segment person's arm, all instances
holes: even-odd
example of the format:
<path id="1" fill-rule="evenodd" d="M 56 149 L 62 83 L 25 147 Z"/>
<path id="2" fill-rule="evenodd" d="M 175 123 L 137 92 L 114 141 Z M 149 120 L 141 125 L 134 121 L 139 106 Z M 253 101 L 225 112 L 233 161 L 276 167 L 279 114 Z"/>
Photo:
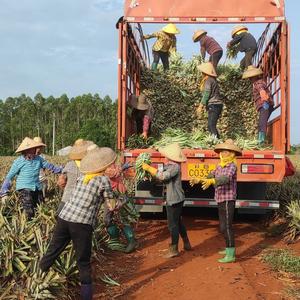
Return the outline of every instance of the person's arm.
<path id="1" fill-rule="evenodd" d="M 0 195 L 4 195 L 8 193 L 10 190 L 11 186 L 11 182 L 14 177 L 20 172 L 20 165 L 18 161 L 19 160 L 15 160 L 12 165 L 7 175 L 6 176 L 1 188 L 0 193 Z"/>
<path id="2" fill-rule="evenodd" d="M 50 171 L 55 174 L 60 174 L 62 172 L 63 168 L 62 166 L 57 166 L 53 164 L 50 163 L 43 158 L 41 156 L 40 158 L 42 161 L 42 168 L 45 169 L 49 170 Z"/>
<path id="3" fill-rule="evenodd" d="M 159 32 L 154 32 L 156 33 L 148 34 L 144 35 L 143 38 L 145 39 L 158 38 L 159 36 Z"/>
<path id="4" fill-rule="evenodd" d="M 236 173 L 237 169 L 236 165 L 232 163 L 228 166 L 227 167 L 226 175 L 222 175 L 216 178 L 215 179 L 215 186 L 219 186 L 227 184 L 231 181 L 233 177 Z"/>
<path id="5" fill-rule="evenodd" d="M 233 46 L 239 43 L 241 40 L 243 36 L 240 34 L 236 34 L 234 37 L 227 45 L 228 48 Z"/>
<path id="6" fill-rule="evenodd" d="M 102 184 L 101 189 L 103 192 L 103 198 L 105 203 L 110 211 L 113 211 L 116 207 L 116 200 L 115 200 L 113 191 L 111 186 L 110 179 L 106 176 L 102 176 Z"/>
<path id="7" fill-rule="evenodd" d="M 147 115 L 145 115 L 143 119 L 143 134 L 142 134 L 144 138 L 147 138 L 148 136 L 148 134 L 150 126 L 151 120 L 149 116 Z"/>
<path id="8" fill-rule="evenodd" d="M 202 59 L 205 60 L 206 52 L 206 48 L 205 47 L 201 45 L 201 51 L 200 49 L 201 53 Z"/>
<path id="9" fill-rule="evenodd" d="M 172 40 L 172 43 L 169 50 L 169 53 L 175 53 L 177 50 L 177 41 L 175 35 Z"/>
<path id="10" fill-rule="evenodd" d="M 211 92 L 211 85 L 210 81 L 206 80 L 204 87 L 204 90 L 203 90 L 201 103 L 202 105 L 207 106 L 207 104 L 210 98 Z"/>
<path id="11" fill-rule="evenodd" d="M 164 181 L 168 181 L 172 178 L 178 175 L 180 169 L 178 164 L 170 164 L 162 171 L 158 171 L 156 175 L 156 177 L 160 180 L 164 182 Z"/>

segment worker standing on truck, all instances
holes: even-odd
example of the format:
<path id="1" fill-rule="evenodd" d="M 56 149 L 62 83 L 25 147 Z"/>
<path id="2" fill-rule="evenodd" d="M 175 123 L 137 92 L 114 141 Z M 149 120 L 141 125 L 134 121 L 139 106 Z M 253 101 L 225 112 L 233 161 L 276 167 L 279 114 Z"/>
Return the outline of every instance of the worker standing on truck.
<path id="1" fill-rule="evenodd" d="M 164 71 L 168 70 L 169 68 L 169 57 L 170 53 L 175 52 L 176 52 L 176 37 L 175 35 L 180 33 L 179 29 L 173 24 L 171 23 L 163 27 L 161 31 L 156 32 L 152 34 L 144 35 L 143 39 L 157 38 L 156 42 L 154 44 L 152 49 L 153 57 L 152 70 L 156 70 L 160 59 L 161 59 L 163 65 Z"/>
<path id="2" fill-rule="evenodd" d="M 58 206 L 57 213 L 58 215 L 62 209 L 67 201 L 71 198 L 76 185 L 77 181 L 81 174 L 80 169 L 79 171 L 81 161 L 86 154 L 89 146 L 96 145 L 91 141 L 86 141 L 82 139 L 77 139 L 74 144 L 69 154 L 69 160 L 66 164 L 62 171 L 62 174 L 58 178 L 57 184 L 60 188 L 64 190 L 63 195 L 61 201 Z"/>
<path id="3" fill-rule="evenodd" d="M 201 55 L 203 60 L 205 60 L 206 52 L 210 55 L 209 60 L 213 65 L 215 70 L 217 71 L 217 66 L 223 54 L 223 50 L 222 48 L 216 40 L 212 37 L 208 36 L 206 31 L 201 29 L 194 32 L 193 36 L 193 40 L 195 43 L 200 41 L 201 50 Z"/>
<path id="4" fill-rule="evenodd" d="M 145 171 L 150 173 L 151 175 L 165 183 L 166 189 L 166 206 L 168 226 L 171 236 L 171 242 L 168 253 L 165 257 L 168 258 L 174 257 L 179 255 L 178 248 L 179 234 L 183 240 L 185 250 L 191 250 L 191 246 L 188 237 L 186 229 L 182 221 L 182 211 L 185 197 L 181 181 L 181 163 L 187 161 L 178 143 L 174 143 L 158 149 L 158 150 L 167 160 L 162 171 L 160 171 L 153 167 L 145 163 L 141 166 Z"/>
<path id="5" fill-rule="evenodd" d="M 227 48 L 229 48 L 235 45 L 238 45 L 238 48 L 239 52 L 244 52 L 245 54 L 244 58 L 241 60 L 240 65 L 241 69 L 244 70 L 250 65 L 252 65 L 252 60 L 257 50 L 257 44 L 256 40 L 251 33 L 248 32 L 248 28 L 246 26 L 242 25 L 238 25 L 233 28 L 232 33 L 232 40 L 227 44 Z"/>
<path id="6" fill-rule="evenodd" d="M 106 201 L 109 208 L 113 211 L 114 207 L 113 193 L 108 176 L 103 176 L 104 170 L 113 163 L 117 157 L 116 153 L 112 149 L 104 147 L 100 148 L 96 148 L 88 152 L 85 157 L 81 160 L 80 167 L 80 171 L 82 174 L 78 180 L 71 198 L 67 201 L 57 217 L 57 223 L 54 229 L 53 236 L 46 252 L 40 262 L 40 267 L 43 272 L 47 272 L 72 239 L 80 277 L 81 289 L 80 293 L 82 300 L 92 300 L 92 287 L 91 264 L 92 237 L 93 231 L 97 223 L 97 218 L 100 207 L 103 201 Z"/>
<path id="7" fill-rule="evenodd" d="M 190 181 L 191 185 L 201 182 L 204 191 L 212 185 L 215 187 L 215 199 L 218 204 L 218 210 L 220 227 L 220 231 L 224 236 L 226 243 L 226 247 L 225 251 L 220 251 L 219 254 L 225 254 L 224 258 L 218 260 L 219 262 L 224 263 L 235 262 L 235 245 L 234 234 L 232 225 L 235 207 L 235 202 L 237 194 L 237 168 L 236 155 L 241 155 L 241 149 L 234 144 L 233 140 L 230 139 L 225 141 L 226 142 L 215 146 L 215 152 L 220 154 L 220 162 L 217 166 L 216 169 L 209 174 L 206 179 L 194 179 Z"/>
<path id="8" fill-rule="evenodd" d="M 117 202 L 116 206 L 116 210 L 112 211 L 109 209 L 106 203 L 104 203 L 104 223 L 107 229 L 107 231 L 111 239 L 118 240 L 120 236 L 120 232 L 117 224 L 114 219 L 117 215 L 119 217 L 124 235 L 128 243 L 124 253 L 131 253 L 137 248 L 138 244 L 135 238 L 134 231 L 130 223 L 126 217 L 128 214 L 127 210 L 124 211 L 124 207 L 128 201 L 127 189 L 124 183 L 123 172 L 127 169 L 131 167 L 127 162 L 123 166 L 121 166 L 114 164 L 107 168 L 104 174 L 109 177 L 114 195 Z M 122 214 L 123 211 L 126 214 Z M 135 214 L 139 214 L 136 211 Z"/>
<path id="9" fill-rule="evenodd" d="M 258 140 L 260 144 L 264 143 L 266 138 L 267 126 L 268 120 L 270 116 L 274 109 L 274 103 L 270 91 L 266 82 L 262 77 L 263 71 L 259 68 L 257 68 L 251 65 L 247 69 L 243 74 L 242 78 L 245 79 L 249 78 L 251 80 L 253 89 L 253 99 L 257 110 L 259 114 L 258 127 Z"/>
<path id="10" fill-rule="evenodd" d="M 138 97 L 134 95 L 133 94 L 130 98 L 129 105 L 133 108 L 132 115 L 132 119 L 134 120 L 136 127 L 136 132 L 137 134 L 141 134 L 143 138 L 147 139 L 151 131 L 151 124 L 154 114 L 154 110 L 152 105 L 150 101 L 144 93 L 141 93 Z"/>
<path id="11" fill-rule="evenodd" d="M 197 114 L 201 115 L 204 108 L 205 107 L 208 113 L 208 130 L 211 134 L 217 136 L 215 137 L 220 138 L 220 135 L 218 131 L 216 126 L 219 118 L 222 112 L 223 106 L 223 102 L 222 98 L 220 94 L 219 87 L 217 80 L 216 81 L 217 74 L 211 62 L 206 62 L 208 63 L 203 63 L 199 66 L 199 70 L 202 72 L 203 78 L 200 84 L 200 89 L 202 92 L 202 99 L 197 109 Z"/>
<path id="12" fill-rule="evenodd" d="M 55 174 L 61 173 L 62 167 L 53 165 L 40 156 L 36 154 L 37 147 L 38 148 L 47 146 L 42 143 L 38 143 L 26 136 L 16 151 L 16 153 L 21 153 L 21 156 L 15 159 L 3 183 L 0 192 L 0 196 L 5 199 L 11 188 L 11 182 L 14 177 L 17 177 L 16 182 L 16 189 L 23 209 L 28 220 L 32 219 L 35 213 L 35 209 L 39 203 L 40 199 L 39 195 L 41 190 L 41 186 L 39 178 L 41 168 L 49 170 Z"/>

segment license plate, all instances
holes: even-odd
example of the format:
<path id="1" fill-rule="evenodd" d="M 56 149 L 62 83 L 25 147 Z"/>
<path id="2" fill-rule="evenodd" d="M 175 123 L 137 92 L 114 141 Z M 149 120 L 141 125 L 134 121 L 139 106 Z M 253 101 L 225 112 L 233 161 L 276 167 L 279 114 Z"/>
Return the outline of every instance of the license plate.
<path id="1" fill-rule="evenodd" d="M 198 179 L 206 178 L 209 173 L 213 170 L 214 170 L 216 166 L 213 164 L 199 164 L 201 163 L 191 164 L 192 163 L 188 164 L 188 177 L 191 178 L 200 178 Z"/>

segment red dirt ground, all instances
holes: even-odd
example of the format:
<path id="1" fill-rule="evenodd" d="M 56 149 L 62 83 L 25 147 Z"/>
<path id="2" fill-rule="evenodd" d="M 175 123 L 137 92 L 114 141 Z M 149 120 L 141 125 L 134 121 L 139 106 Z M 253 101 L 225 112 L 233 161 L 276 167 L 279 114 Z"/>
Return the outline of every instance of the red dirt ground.
<path id="1" fill-rule="evenodd" d="M 215 216 L 202 217 L 185 216 L 184 219 L 194 251 L 187 252 L 182 250 L 182 243 L 180 243 L 180 256 L 172 259 L 166 259 L 162 257 L 169 244 L 169 235 L 165 220 L 157 220 L 145 219 L 140 222 L 136 231 L 140 246 L 136 252 L 128 255 L 115 252 L 109 254 L 101 264 L 94 268 L 95 290 L 94 299 L 161 299 L 166 300 L 170 299 L 187 300 L 202 299 L 209 300 L 272 299 L 286 299 L 283 291 L 285 287 L 283 281 L 278 279 L 277 274 L 271 271 L 268 266 L 261 262 L 259 257 L 264 248 L 272 246 L 280 248 L 286 247 L 278 238 L 266 237 L 260 222 L 240 218 L 234 225 L 236 238 L 237 258 L 236 263 L 224 264 L 218 263 L 217 259 L 221 256 L 217 253 L 224 245 L 224 240 L 218 232 L 218 222 Z M 104 284 L 100 279 L 104 273 L 108 275 L 115 280 L 120 283 L 120 287 L 112 287 Z"/>

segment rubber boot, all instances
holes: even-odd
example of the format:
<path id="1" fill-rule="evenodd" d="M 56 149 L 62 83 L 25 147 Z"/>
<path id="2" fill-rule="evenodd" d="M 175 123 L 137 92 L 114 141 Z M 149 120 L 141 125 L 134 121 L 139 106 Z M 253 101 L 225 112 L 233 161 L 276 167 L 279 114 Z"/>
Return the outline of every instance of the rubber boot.
<path id="1" fill-rule="evenodd" d="M 81 297 L 81 300 L 92 300 L 93 294 L 92 288 L 92 284 L 81 284 L 81 289 L 80 293 Z"/>
<path id="2" fill-rule="evenodd" d="M 107 227 L 107 231 L 110 237 L 110 239 L 114 240 L 118 240 L 120 236 L 120 233 L 118 227 L 114 224 L 112 225 L 111 225 Z"/>
<path id="3" fill-rule="evenodd" d="M 265 132 L 259 132 L 258 135 L 258 140 L 259 144 L 263 144 L 265 142 L 265 138 L 266 136 Z"/>
<path id="4" fill-rule="evenodd" d="M 169 246 L 168 253 L 163 257 L 167 258 L 171 258 L 175 257 L 179 255 L 178 249 L 178 245 L 174 245 L 170 244 Z"/>
<path id="5" fill-rule="evenodd" d="M 127 246 L 125 250 L 125 253 L 130 253 L 134 251 L 138 246 L 138 244 L 136 240 L 135 239 L 134 232 L 130 225 L 125 225 L 123 229 L 124 234 L 128 242 Z"/>
<path id="6" fill-rule="evenodd" d="M 233 247 L 229 248 L 226 248 L 226 254 L 224 258 L 218 260 L 218 262 L 223 263 L 227 263 L 234 262 L 235 260 L 235 248 Z"/>
<path id="7" fill-rule="evenodd" d="M 183 238 L 184 248 L 184 250 L 188 251 L 192 250 L 192 249 L 188 236 L 187 236 Z"/>
<path id="8" fill-rule="evenodd" d="M 153 62 L 151 66 L 151 70 L 154 71 L 156 71 L 158 66 L 158 63 Z"/>

